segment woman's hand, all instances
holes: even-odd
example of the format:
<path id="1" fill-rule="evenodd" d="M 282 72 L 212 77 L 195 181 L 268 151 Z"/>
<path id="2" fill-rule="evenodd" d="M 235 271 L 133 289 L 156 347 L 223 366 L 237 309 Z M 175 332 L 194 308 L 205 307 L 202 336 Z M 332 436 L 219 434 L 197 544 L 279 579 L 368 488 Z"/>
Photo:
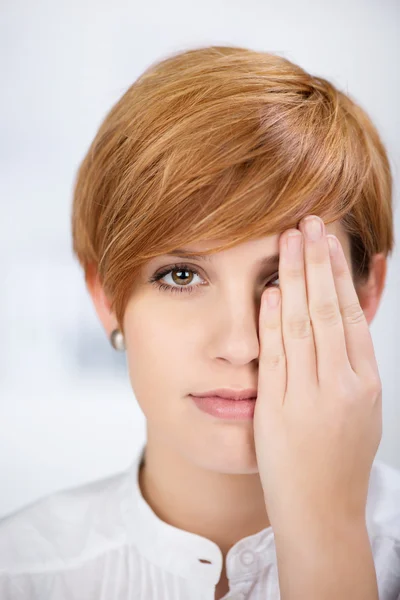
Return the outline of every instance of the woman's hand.
<path id="1" fill-rule="evenodd" d="M 257 461 L 269 519 L 274 529 L 295 528 L 299 525 L 325 523 L 329 527 L 357 520 L 365 524 L 365 511 L 371 467 L 382 437 L 381 383 L 368 324 L 359 303 L 345 255 L 338 239 L 334 235 L 338 248 L 331 256 L 323 222 L 317 218 L 323 229 L 322 237 L 312 240 L 307 238 L 305 225 L 311 219 L 307 216 L 300 224 L 300 231 L 289 229 L 280 237 L 280 291 L 270 289 L 263 294 L 260 315 L 260 346 L 258 393 L 254 415 L 254 433 Z M 299 235 L 300 248 L 287 249 L 288 232 Z M 281 302 L 276 308 L 268 307 L 266 300 L 270 293 L 279 295 Z"/>

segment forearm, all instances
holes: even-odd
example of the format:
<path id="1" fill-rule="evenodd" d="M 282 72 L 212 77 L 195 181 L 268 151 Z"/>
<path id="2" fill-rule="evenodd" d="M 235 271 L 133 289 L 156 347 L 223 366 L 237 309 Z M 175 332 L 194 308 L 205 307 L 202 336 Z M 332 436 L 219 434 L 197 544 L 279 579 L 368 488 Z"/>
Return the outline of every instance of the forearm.
<path id="1" fill-rule="evenodd" d="M 311 528 L 301 527 L 292 529 L 290 533 L 278 530 L 275 534 L 281 600 L 336 600 L 379 600 L 375 568 L 370 542 L 365 523 L 349 525 Z"/>

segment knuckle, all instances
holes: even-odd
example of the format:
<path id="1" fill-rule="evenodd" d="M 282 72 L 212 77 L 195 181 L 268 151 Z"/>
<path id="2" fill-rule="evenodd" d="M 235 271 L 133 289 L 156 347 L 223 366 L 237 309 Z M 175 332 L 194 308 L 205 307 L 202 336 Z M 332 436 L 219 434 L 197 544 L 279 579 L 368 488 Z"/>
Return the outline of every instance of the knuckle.
<path id="1" fill-rule="evenodd" d="M 338 279 L 344 279 L 345 281 L 348 279 L 349 269 L 351 269 L 351 264 L 347 263 L 347 268 L 341 265 L 337 265 L 335 271 L 335 277 Z"/>
<path id="2" fill-rule="evenodd" d="M 270 353 L 272 354 L 267 354 L 263 359 L 263 367 L 267 370 L 275 370 L 279 369 L 286 359 L 284 354 L 274 353 Z"/>
<path id="3" fill-rule="evenodd" d="M 313 265 L 313 267 L 324 269 L 325 269 L 330 265 L 330 261 L 329 256 L 326 255 L 322 252 L 316 251 L 316 248 L 314 252 L 310 252 L 308 259 L 309 264 Z"/>
<path id="4" fill-rule="evenodd" d="M 342 308 L 341 312 L 343 320 L 348 324 L 356 324 L 361 322 L 365 320 L 365 315 L 359 303 L 355 302 L 346 306 Z"/>
<path id="5" fill-rule="evenodd" d="M 314 253 L 316 254 L 310 254 L 309 258 L 308 259 L 309 264 L 313 266 L 318 268 L 325 269 L 328 263 L 327 262 L 326 257 L 322 254 L 318 252 Z"/>
<path id="6" fill-rule="evenodd" d="M 285 274 L 288 278 L 298 280 L 296 279 L 300 279 L 304 277 L 304 271 L 302 266 L 298 266 L 291 264 L 289 264 L 285 266 Z"/>
<path id="7" fill-rule="evenodd" d="M 381 394 L 382 390 L 382 383 L 380 378 L 379 375 L 371 375 L 365 383 L 368 393 L 374 396 L 377 396 Z"/>
<path id="8" fill-rule="evenodd" d="M 286 328 L 288 333 L 290 337 L 297 339 L 302 339 L 310 337 L 312 334 L 312 326 L 310 318 L 307 316 L 296 316 L 298 317 L 293 317 L 288 320 Z"/>
<path id="9" fill-rule="evenodd" d="M 338 303 L 334 300 L 330 300 L 325 302 L 319 303 L 309 309 L 311 313 L 313 318 L 324 323 L 329 325 L 333 325 L 337 324 L 340 320 L 340 313 Z"/>
<path id="10" fill-rule="evenodd" d="M 353 404 L 355 399 L 359 396 L 357 385 L 355 385 L 353 380 L 343 372 L 339 378 L 336 373 L 332 371 L 332 375 L 329 381 L 329 387 L 331 391 L 334 402 L 335 409 L 338 407 L 348 404 Z"/>

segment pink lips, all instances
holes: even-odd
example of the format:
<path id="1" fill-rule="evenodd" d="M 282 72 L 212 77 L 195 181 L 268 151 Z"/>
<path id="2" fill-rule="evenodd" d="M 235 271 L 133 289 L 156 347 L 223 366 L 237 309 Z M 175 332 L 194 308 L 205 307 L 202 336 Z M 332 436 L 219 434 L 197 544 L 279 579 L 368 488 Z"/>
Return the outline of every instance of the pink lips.
<path id="1" fill-rule="evenodd" d="M 253 419 L 256 400 L 256 397 L 250 398 L 248 397 L 243 399 L 237 398 L 223 398 L 219 396 L 201 396 L 201 397 L 192 395 L 193 402 L 200 410 L 216 418 L 232 420 L 249 420 Z"/>
<path id="2" fill-rule="evenodd" d="M 257 390 L 251 388 L 238 390 L 225 388 L 218 389 L 210 390 L 203 393 L 194 394 L 190 394 L 193 396 L 200 397 L 218 397 L 227 399 L 232 400 L 236 400 L 255 399 L 257 396 Z"/>

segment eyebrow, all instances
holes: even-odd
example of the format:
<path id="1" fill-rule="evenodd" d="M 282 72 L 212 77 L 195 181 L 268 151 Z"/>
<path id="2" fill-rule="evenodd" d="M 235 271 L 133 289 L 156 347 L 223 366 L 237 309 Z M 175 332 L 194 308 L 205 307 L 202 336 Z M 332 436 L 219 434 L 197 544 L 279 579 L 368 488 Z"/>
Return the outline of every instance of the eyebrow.
<path id="1" fill-rule="evenodd" d="M 170 255 L 176 256 L 179 258 L 185 259 L 190 258 L 194 260 L 201 261 L 212 262 L 212 255 L 194 255 L 190 253 L 184 249 L 176 249 L 167 254 Z M 262 257 L 255 262 L 256 266 L 267 267 L 273 267 L 279 265 L 279 253 L 273 255 Z"/>

